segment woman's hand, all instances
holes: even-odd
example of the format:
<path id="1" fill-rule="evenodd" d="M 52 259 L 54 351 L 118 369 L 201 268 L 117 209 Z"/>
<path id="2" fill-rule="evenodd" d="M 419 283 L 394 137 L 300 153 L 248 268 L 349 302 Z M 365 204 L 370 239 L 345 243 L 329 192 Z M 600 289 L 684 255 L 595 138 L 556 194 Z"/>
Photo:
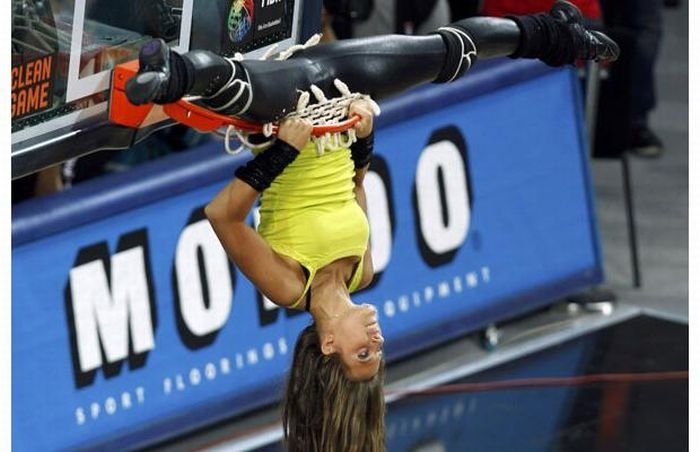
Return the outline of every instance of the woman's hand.
<path id="1" fill-rule="evenodd" d="M 359 100 L 352 103 L 349 107 L 349 117 L 355 114 L 362 118 L 352 127 L 355 129 L 357 138 L 366 138 L 371 134 L 373 127 L 373 118 L 374 114 L 372 108 L 368 102 L 363 100 Z"/>
<path id="2" fill-rule="evenodd" d="M 303 149 L 310 138 L 313 127 L 309 121 L 297 118 L 290 118 L 282 121 L 279 126 L 277 137 L 290 145 L 299 151 Z"/>

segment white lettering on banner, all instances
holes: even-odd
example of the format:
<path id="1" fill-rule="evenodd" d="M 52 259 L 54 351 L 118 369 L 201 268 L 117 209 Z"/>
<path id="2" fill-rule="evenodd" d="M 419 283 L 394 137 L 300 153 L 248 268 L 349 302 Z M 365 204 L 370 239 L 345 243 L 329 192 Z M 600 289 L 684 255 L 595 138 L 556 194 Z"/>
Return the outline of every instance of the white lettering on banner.
<path id="1" fill-rule="evenodd" d="M 228 358 L 222 358 L 219 363 L 222 375 L 223 374 L 229 374 L 231 370 L 230 362 Z"/>
<path id="2" fill-rule="evenodd" d="M 127 392 L 123 392 L 121 398 L 121 403 L 123 408 L 125 409 L 129 409 L 132 405 L 131 400 L 131 395 Z"/>
<path id="3" fill-rule="evenodd" d="M 212 363 L 208 363 L 205 367 L 205 378 L 208 380 L 213 380 L 216 376 L 216 366 Z"/>
<path id="4" fill-rule="evenodd" d="M 454 276 L 450 279 L 443 281 L 437 282 L 437 290 L 432 286 L 426 286 L 421 291 L 409 288 L 406 294 L 398 296 L 398 303 L 391 300 L 384 300 L 381 311 L 388 318 L 392 318 L 412 311 L 421 307 L 423 302 L 428 303 L 442 303 L 441 299 L 449 299 L 452 295 L 456 296 L 462 294 L 464 290 L 470 290 L 476 288 L 481 283 L 485 284 L 489 282 L 491 277 L 490 267 L 483 266 L 477 271 L 469 272 L 464 275 Z M 461 280 L 464 277 L 468 284 L 468 288 L 463 288 Z M 437 292 L 438 299 L 434 299 Z M 449 285 L 451 279 L 453 286 Z M 479 275 L 481 275 L 481 281 L 479 281 Z M 424 297 L 421 299 L 421 292 Z"/>
<path id="5" fill-rule="evenodd" d="M 197 386 L 201 381 L 201 374 L 197 368 L 194 368 L 190 370 L 189 377 L 189 381 L 192 386 Z"/>
<path id="6" fill-rule="evenodd" d="M 204 336 L 219 330 L 226 322 L 230 313 L 233 295 L 228 257 L 222 247 L 208 221 L 202 220 L 189 225 L 182 231 L 177 244 L 175 263 L 177 279 L 177 287 L 182 318 L 189 331 L 196 336 Z M 200 272 L 204 272 L 206 279 L 202 280 Z M 200 252 L 202 257 L 201 267 L 198 256 Z M 208 306 L 204 294 L 208 293 Z M 203 281 L 207 288 L 202 287 Z"/>
<path id="7" fill-rule="evenodd" d="M 453 278 L 453 290 L 457 293 L 461 293 L 462 291 L 462 282 L 460 277 L 458 276 L 457 276 Z"/>
<path id="8" fill-rule="evenodd" d="M 271 361 L 287 354 L 289 349 L 285 336 L 260 342 L 257 346 L 236 352 L 230 355 L 206 362 L 199 366 L 182 369 L 160 379 L 162 395 L 170 397 L 196 390 L 200 386 L 214 384 L 235 372 L 263 365 L 265 361 Z M 388 318 L 400 317 L 420 308 L 425 303 L 433 303 L 440 304 L 452 301 L 460 303 L 464 301 L 464 292 L 490 282 L 493 276 L 488 266 L 482 266 L 476 270 L 444 278 L 424 287 L 406 288 L 405 294 L 396 294 L 395 300 L 384 300 L 380 313 Z M 118 415 L 126 410 L 135 409 L 145 404 L 145 387 L 139 386 L 133 390 L 105 396 L 84 406 L 77 407 L 73 412 L 76 425 L 81 426 L 91 421 Z M 462 286 L 462 280 L 471 281 L 476 285 Z M 459 291 L 452 287 L 462 287 Z M 458 408 L 455 413 L 462 412 Z M 455 296 L 461 292 L 460 297 Z"/>
<path id="9" fill-rule="evenodd" d="M 229 358 L 220 358 L 218 370 L 215 364 L 210 362 L 204 366 L 204 375 L 207 380 L 214 381 L 219 375 L 219 371 L 221 376 L 227 375 L 231 373 L 231 364 Z M 202 372 L 199 368 L 192 368 L 189 372 L 189 380 L 190 386 L 196 386 L 202 382 L 201 376 Z M 260 362 L 257 349 L 249 349 L 246 354 L 248 359 L 247 366 L 256 366 Z M 265 343 L 262 347 L 262 354 L 270 359 L 274 359 L 274 347 L 271 351 L 269 347 L 273 347 L 271 343 Z M 166 377 L 163 381 L 163 392 L 167 395 L 171 393 L 173 389 L 172 381 L 170 377 Z M 176 387 L 180 391 L 186 389 L 185 381 L 180 373 L 175 376 Z M 246 366 L 243 354 L 237 353 L 235 358 L 237 362 L 237 370 L 241 370 Z M 279 341 L 284 341 L 281 337 Z M 280 355 L 285 354 L 280 351 Z"/>
<path id="10" fill-rule="evenodd" d="M 145 396 L 145 389 L 142 387 L 137 387 L 135 390 L 135 391 L 137 398 L 138 403 L 141 404 L 144 402 Z"/>
<path id="11" fill-rule="evenodd" d="M 203 372 L 200 368 L 194 367 L 187 372 L 187 380 L 179 373 L 174 376 L 174 380 L 170 377 L 165 377 L 162 381 L 162 393 L 167 396 L 172 394 L 175 388 L 179 392 L 185 391 L 189 387 L 194 387 L 209 382 L 213 382 L 220 376 L 224 376 L 230 374 L 230 362 L 228 358 L 220 358 L 218 370 L 216 364 L 212 362 L 208 362 L 204 365 Z M 173 386 L 173 381 L 175 382 Z"/>
<path id="12" fill-rule="evenodd" d="M 415 290 L 412 294 L 413 303 L 415 307 L 419 307 L 421 304 L 420 293 L 416 291 Z"/>
<path id="13" fill-rule="evenodd" d="M 81 425 L 85 423 L 86 419 L 85 413 L 83 409 L 79 407 L 75 410 L 76 424 Z"/>
<path id="14" fill-rule="evenodd" d="M 478 284 L 478 280 L 477 273 L 475 272 L 470 272 L 465 275 L 465 280 L 469 288 L 473 288 L 477 286 Z"/>
<path id="15" fill-rule="evenodd" d="M 249 349 L 246 354 L 247 360 L 247 364 L 249 365 L 253 365 L 257 364 L 259 360 L 258 357 L 258 353 L 256 349 Z"/>
<path id="16" fill-rule="evenodd" d="M 172 380 L 169 378 L 165 378 L 163 381 L 163 393 L 166 394 L 166 395 L 171 393 L 172 391 Z"/>
<path id="17" fill-rule="evenodd" d="M 278 340 L 278 348 L 279 352 L 281 355 L 285 355 L 287 353 L 288 349 L 287 343 L 285 338 L 283 337 Z"/>
<path id="18" fill-rule="evenodd" d="M 272 344 L 270 343 L 265 343 L 263 347 L 263 356 L 265 360 L 270 360 L 274 358 L 274 348 Z"/>
<path id="19" fill-rule="evenodd" d="M 406 296 L 400 296 L 398 300 L 398 304 L 400 312 L 404 312 L 408 311 L 409 307 L 408 297 Z"/>
<path id="20" fill-rule="evenodd" d="M 440 298 L 444 298 L 450 295 L 450 285 L 446 282 L 444 281 L 438 284 L 438 294 Z"/>
<path id="21" fill-rule="evenodd" d="M 420 220 L 420 232 L 426 244 L 434 254 L 442 254 L 455 250 L 464 242 L 469 228 L 470 218 L 469 196 L 465 164 L 459 148 L 452 141 L 444 140 L 428 145 L 422 152 L 417 163 L 416 182 L 416 194 Z M 444 190 L 441 194 L 440 179 L 440 172 L 443 178 Z M 442 201 L 444 195 L 446 213 L 443 212 Z M 445 216 L 447 221 L 442 221 Z"/>
<path id="22" fill-rule="evenodd" d="M 389 208 L 389 201 L 386 186 L 380 175 L 372 171 L 368 171 L 364 180 L 364 186 L 366 191 L 367 203 L 367 214 L 370 226 L 370 235 L 372 259 L 375 272 L 378 273 L 385 270 L 391 258 L 392 240 L 393 242 L 392 234 L 390 213 Z"/>
<path id="23" fill-rule="evenodd" d="M 134 352 L 138 354 L 155 348 L 150 303 L 149 287 L 146 274 L 143 249 L 139 246 L 119 252 L 111 257 L 111 278 L 108 280 L 102 260 L 92 261 L 71 269 L 69 276 L 78 354 L 81 371 L 85 372 L 99 368 L 103 364 L 100 348 L 101 341 L 107 361 L 113 363 L 127 358 L 129 353 L 129 337 Z"/>
<path id="24" fill-rule="evenodd" d="M 394 303 L 392 300 L 388 300 L 384 302 L 384 312 L 387 317 L 392 318 L 396 313 L 396 308 Z"/>
<path id="25" fill-rule="evenodd" d="M 96 420 L 104 415 L 108 417 L 114 415 L 120 410 L 125 410 L 129 409 L 133 406 L 132 399 L 132 393 L 128 392 L 123 392 L 118 395 L 109 395 L 102 400 L 89 403 L 89 416 L 91 420 Z M 87 422 L 88 418 L 84 407 L 77 407 L 75 410 L 75 421 L 78 426 L 83 425 Z M 141 386 L 134 389 L 133 393 L 139 405 L 143 405 L 145 401 L 145 389 Z"/>
<path id="26" fill-rule="evenodd" d="M 99 416 L 100 412 L 100 404 L 96 402 L 92 402 L 90 406 L 91 417 L 94 419 L 95 419 Z"/>
<path id="27" fill-rule="evenodd" d="M 114 398 L 112 397 L 108 397 L 105 402 L 105 409 L 106 413 L 110 415 L 113 414 L 116 410 L 116 402 Z"/>

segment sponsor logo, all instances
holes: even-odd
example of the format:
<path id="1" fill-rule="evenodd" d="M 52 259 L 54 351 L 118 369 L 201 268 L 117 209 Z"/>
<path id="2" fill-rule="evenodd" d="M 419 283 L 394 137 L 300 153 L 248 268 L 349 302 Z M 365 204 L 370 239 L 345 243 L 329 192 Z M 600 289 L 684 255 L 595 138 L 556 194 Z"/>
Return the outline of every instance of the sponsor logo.
<path id="1" fill-rule="evenodd" d="M 12 67 L 11 72 L 11 119 L 13 120 L 48 109 L 52 105 L 53 77 L 55 61 L 54 55 L 46 55 L 39 58 L 28 61 Z"/>

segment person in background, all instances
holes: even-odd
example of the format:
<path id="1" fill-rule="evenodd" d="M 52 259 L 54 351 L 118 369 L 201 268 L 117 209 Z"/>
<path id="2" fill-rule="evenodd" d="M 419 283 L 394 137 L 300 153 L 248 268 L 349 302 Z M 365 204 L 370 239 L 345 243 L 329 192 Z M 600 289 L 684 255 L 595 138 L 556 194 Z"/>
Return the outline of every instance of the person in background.
<path id="1" fill-rule="evenodd" d="M 601 92 L 601 99 L 608 97 L 601 106 L 609 105 L 616 114 L 610 117 L 609 124 L 615 124 L 619 130 L 612 130 L 606 133 L 604 121 L 599 122 L 601 130 L 600 140 L 596 147 L 611 147 L 618 151 L 627 150 L 640 157 L 657 158 L 663 154 L 664 149 L 662 141 L 649 127 L 649 114 L 655 109 L 657 100 L 655 71 L 663 30 L 662 15 L 664 0 L 601 0 L 603 14 L 606 30 L 619 42 L 622 52 L 620 61 L 611 67 L 608 85 L 605 92 Z M 619 138 L 611 137 L 616 133 L 622 134 Z"/>
<path id="2" fill-rule="evenodd" d="M 601 85 L 593 157 L 614 158 L 627 151 L 638 157 L 657 158 L 663 154 L 663 143 L 649 126 L 649 115 L 656 106 L 656 85 L 654 73 L 662 36 L 662 6 L 677 6 L 677 0 L 571 0 L 588 20 L 589 26 L 605 30 L 621 47 L 621 58 L 613 65 L 606 68 L 606 76 Z M 552 6 L 554 0 L 483 0 L 481 13 L 488 16 L 505 16 L 511 14 L 529 14 Z"/>

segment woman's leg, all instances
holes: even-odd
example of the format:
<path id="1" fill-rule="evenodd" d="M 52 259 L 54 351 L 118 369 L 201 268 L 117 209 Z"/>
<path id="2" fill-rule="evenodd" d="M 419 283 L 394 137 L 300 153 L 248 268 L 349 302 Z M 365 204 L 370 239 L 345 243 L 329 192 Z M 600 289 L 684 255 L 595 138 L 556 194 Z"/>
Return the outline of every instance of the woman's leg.
<path id="1" fill-rule="evenodd" d="M 307 90 L 314 83 L 332 98 L 335 91 L 333 80 L 338 77 L 354 91 L 371 94 L 377 100 L 426 82 L 449 82 L 462 75 L 477 59 L 504 56 L 523 58 L 538 58 L 553 66 L 573 63 L 577 59 L 615 59 L 619 50 L 614 42 L 601 33 L 588 31 L 582 24 L 579 10 L 569 3 L 558 1 L 549 13 L 509 18 L 468 18 L 438 29 L 434 35 L 422 36 L 391 35 L 321 44 L 303 51 L 284 61 L 231 61 L 207 51 L 195 50 L 181 56 L 168 50 L 164 42 L 152 41 L 145 46 L 140 55 L 141 71 L 127 85 L 127 96 L 136 104 L 152 101 L 159 103 L 173 102 L 186 94 L 204 96 L 203 103 L 213 110 L 255 121 L 265 122 L 278 120 L 295 109 L 299 90 Z"/>

